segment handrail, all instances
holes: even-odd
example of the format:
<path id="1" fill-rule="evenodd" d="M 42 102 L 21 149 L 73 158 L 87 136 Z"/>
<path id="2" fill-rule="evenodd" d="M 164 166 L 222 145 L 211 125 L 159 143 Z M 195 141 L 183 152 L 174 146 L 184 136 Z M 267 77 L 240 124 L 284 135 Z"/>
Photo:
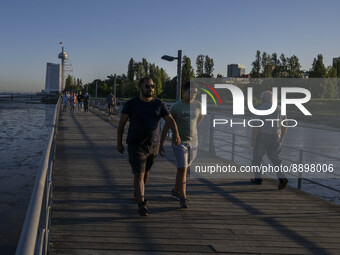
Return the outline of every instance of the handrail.
<path id="1" fill-rule="evenodd" d="M 231 157 L 232 161 L 234 161 L 234 157 L 235 155 L 244 159 L 249 159 L 245 157 L 235 153 L 235 148 L 236 144 L 239 147 L 248 149 L 249 148 L 243 145 L 235 143 L 236 137 L 237 136 L 244 138 L 249 138 L 251 137 L 231 132 L 229 132 L 225 130 L 216 130 L 214 129 L 210 131 L 211 133 L 209 139 L 209 148 L 213 146 L 210 146 L 214 143 L 213 139 L 214 135 L 215 132 L 226 133 L 232 135 L 232 142 L 229 142 L 225 141 L 223 142 L 232 146 L 232 148 L 230 152 L 222 149 L 220 149 L 221 151 L 231 153 Z M 281 147 L 297 150 L 299 151 L 299 159 L 298 163 L 301 164 L 303 160 L 303 153 L 308 153 L 327 158 L 340 161 L 340 158 L 335 157 L 324 154 L 311 151 L 300 148 L 293 147 L 285 145 Z M 335 191 L 340 192 L 340 190 L 336 189 L 333 188 L 317 182 L 315 181 L 310 180 L 299 175 L 298 178 L 298 189 L 301 189 L 301 181 L 304 180 L 309 182 L 329 189 Z M 296 161 L 288 160 L 290 159 L 281 158 L 283 159 L 290 162 L 294 163 Z M 214 115 L 215 114 L 207 114 L 210 115 L 212 119 Z M 339 175 L 332 173 L 331 172 L 332 175 L 339 176 Z"/>
<path id="2" fill-rule="evenodd" d="M 39 250 L 46 254 L 48 247 L 48 233 L 50 217 L 50 206 L 49 206 L 51 191 L 51 185 L 50 174 L 54 165 L 50 160 L 54 161 L 54 150 L 56 134 L 57 130 L 56 126 L 58 119 L 61 99 L 59 98 L 55 109 L 53 122 L 47 145 L 42 158 L 39 170 L 36 177 L 34 186 L 29 205 L 26 214 L 18 245 L 16 251 L 16 255 L 25 255 L 40 254 Z M 40 248 L 38 245 L 37 240 L 40 239 Z M 43 250 L 43 247 L 42 242 L 46 243 Z M 45 219 L 41 217 L 45 215 Z"/>

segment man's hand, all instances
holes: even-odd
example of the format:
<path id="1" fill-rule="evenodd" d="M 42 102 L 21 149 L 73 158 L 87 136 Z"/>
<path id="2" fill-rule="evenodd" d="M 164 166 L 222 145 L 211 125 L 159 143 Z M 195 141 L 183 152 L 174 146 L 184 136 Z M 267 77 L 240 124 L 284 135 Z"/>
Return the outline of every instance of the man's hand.
<path id="1" fill-rule="evenodd" d="M 181 144 L 181 139 L 177 131 L 177 135 L 173 134 L 172 137 L 172 141 L 176 147 L 177 146 L 180 144 Z"/>
<path id="2" fill-rule="evenodd" d="M 164 156 L 165 152 L 163 145 L 160 145 L 159 150 L 159 154 L 162 156 Z"/>
<path id="3" fill-rule="evenodd" d="M 123 144 L 117 144 L 117 151 L 121 153 L 122 155 L 124 152 L 124 148 Z"/>

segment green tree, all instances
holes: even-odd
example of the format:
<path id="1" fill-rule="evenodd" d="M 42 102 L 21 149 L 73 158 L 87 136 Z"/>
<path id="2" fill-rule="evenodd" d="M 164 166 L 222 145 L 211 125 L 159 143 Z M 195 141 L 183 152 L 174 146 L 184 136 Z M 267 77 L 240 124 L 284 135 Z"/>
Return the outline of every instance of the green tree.
<path id="1" fill-rule="evenodd" d="M 272 76 L 272 63 L 270 55 L 269 55 L 265 52 L 263 52 L 262 57 L 261 63 L 262 69 L 263 70 L 262 77 L 269 78 L 273 77 Z"/>
<path id="2" fill-rule="evenodd" d="M 201 78 L 204 77 L 204 55 L 198 55 L 196 59 L 196 76 L 197 78 Z"/>
<path id="3" fill-rule="evenodd" d="M 280 67 L 280 62 L 279 58 L 278 58 L 276 53 L 273 53 L 271 57 L 272 66 L 273 68 L 272 75 L 274 78 L 279 77 Z"/>
<path id="4" fill-rule="evenodd" d="M 163 87 L 164 85 L 169 79 L 169 77 L 165 70 L 162 68 L 160 68 L 160 73 L 162 84 Z"/>
<path id="5" fill-rule="evenodd" d="M 127 75 L 129 81 L 133 81 L 135 76 L 134 61 L 134 60 L 132 57 L 129 61 Z"/>
<path id="6" fill-rule="evenodd" d="M 164 85 L 163 98 L 172 99 L 176 99 L 176 92 L 177 80 L 177 76 L 176 76 L 170 80 L 169 78 Z"/>
<path id="7" fill-rule="evenodd" d="M 280 56 L 280 66 L 279 77 L 283 78 L 284 77 L 288 76 L 287 71 L 288 68 L 287 59 L 283 53 Z"/>
<path id="8" fill-rule="evenodd" d="M 159 96 L 163 91 L 162 76 L 161 70 L 157 65 L 156 70 L 156 79 L 153 79 L 154 83 L 156 84 L 155 91 L 155 97 Z"/>
<path id="9" fill-rule="evenodd" d="M 142 58 L 142 62 L 141 64 L 143 68 L 143 77 L 147 77 L 149 74 L 149 65 L 147 60 L 145 59 L 147 58 Z"/>
<path id="10" fill-rule="evenodd" d="M 326 69 L 326 77 L 329 78 L 336 78 L 337 76 L 337 68 L 333 66 L 328 66 Z"/>
<path id="11" fill-rule="evenodd" d="M 150 64 L 149 67 L 149 75 L 152 80 L 155 81 L 157 80 L 157 72 L 155 64 L 153 63 L 154 64 Z"/>
<path id="12" fill-rule="evenodd" d="M 140 62 L 135 62 L 134 67 L 135 72 L 136 76 L 136 79 L 137 81 L 144 77 L 144 73 L 142 63 Z"/>
<path id="13" fill-rule="evenodd" d="M 68 75 L 65 81 L 65 91 L 71 91 L 73 90 L 75 85 L 73 81 L 73 79 L 71 75 Z"/>
<path id="14" fill-rule="evenodd" d="M 323 58 L 322 54 L 318 54 L 317 58 L 316 59 L 315 57 L 312 65 L 312 69 L 310 69 L 309 77 L 310 76 L 312 78 L 323 78 L 325 77 L 327 72 L 326 69 L 326 68 L 323 63 Z"/>
<path id="15" fill-rule="evenodd" d="M 205 56 L 204 67 L 204 77 L 208 78 L 212 78 L 214 75 L 213 76 L 214 66 L 214 62 L 212 58 L 211 58 L 207 55 Z"/>
<path id="16" fill-rule="evenodd" d="M 191 64 L 191 59 L 189 57 L 185 56 L 183 56 L 182 61 L 182 72 L 181 81 L 182 85 L 189 81 L 191 80 L 189 79 L 195 78 L 194 71 Z"/>
<path id="17" fill-rule="evenodd" d="M 258 50 L 257 50 L 255 58 L 255 61 L 252 62 L 252 69 L 250 73 L 251 77 L 255 78 L 259 78 L 260 77 L 261 67 L 261 52 Z"/>
<path id="18" fill-rule="evenodd" d="M 292 57 L 288 58 L 288 77 L 291 78 L 301 78 L 301 66 L 299 62 L 299 60 L 297 56 L 293 55 Z"/>

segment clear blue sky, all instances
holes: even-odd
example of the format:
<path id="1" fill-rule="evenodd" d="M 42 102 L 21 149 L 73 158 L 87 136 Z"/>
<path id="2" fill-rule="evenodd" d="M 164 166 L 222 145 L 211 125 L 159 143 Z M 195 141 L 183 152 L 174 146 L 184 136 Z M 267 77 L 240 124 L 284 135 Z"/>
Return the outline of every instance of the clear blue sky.
<path id="1" fill-rule="evenodd" d="M 183 1 L 137 0 L 133 1 L 97 0 L 49 0 L 33 1 L 1 0 L 0 5 L 0 47 L 1 51 L 0 64 L 0 91 L 39 91 L 44 88 L 46 66 L 46 62 L 59 63 L 57 56 L 61 49 L 58 42 L 63 41 L 65 49 L 72 60 L 75 77 L 81 78 L 85 83 L 90 82 L 97 78 L 104 79 L 111 73 L 126 73 L 128 62 L 132 56 L 138 62 L 144 57 L 149 61 L 164 68 L 171 77 L 176 76 L 176 63 L 163 61 L 159 58 L 165 54 L 176 56 L 178 49 L 182 49 L 184 54 L 191 58 L 194 67 L 197 55 L 201 54 L 208 55 L 214 59 L 215 67 L 214 75 L 220 73 L 226 76 L 226 66 L 231 63 L 245 64 L 247 74 L 251 69 L 251 63 L 254 59 L 256 50 L 270 52 L 283 53 L 287 56 L 295 55 L 299 57 L 303 69 L 310 69 L 314 57 L 319 53 L 323 53 L 325 65 L 331 65 L 332 58 L 340 56 L 340 44 L 339 21 L 340 1 L 314 1 L 294 0 L 290 1 L 244 0 L 233 1 L 229 0 L 187 0 Z"/>

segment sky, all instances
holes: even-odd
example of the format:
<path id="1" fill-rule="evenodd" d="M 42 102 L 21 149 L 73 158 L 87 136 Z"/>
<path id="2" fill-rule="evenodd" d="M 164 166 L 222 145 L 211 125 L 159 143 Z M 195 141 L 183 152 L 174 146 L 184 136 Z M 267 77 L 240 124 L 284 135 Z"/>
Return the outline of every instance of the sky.
<path id="1" fill-rule="evenodd" d="M 162 55 L 177 56 L 177 51 L 182 50 L 183 54 L 191 58 L 193 67 L 198 54 L 209 55 L 214 61 L 214 74 L 227 75 L 227 65 L 234 63 L 245 65 L 247 74 L 251 71 L 251 65 L 257 51 L 298 56 L 303 70 L 309 70 L 317 54 L 323 54 L 325 66 L 331 65 L 333 57 L 340 57 L 340 44 L 339 21 L 340 1 L 334 0 L 319 1 L 309 0 L 288 0 L 284 1 L 272 0 L 184 0 L 142 0 L 60 0 L 56 1 L 48 0 L 0 0 L 0 48 L 2 52 L 0 59 L 0 91 L 37 92 L 44 89 L 47 62 L 61 63 L 57 57 L 61 50 L 61 41 L 72 63 L 74 76 L 82 79 L 84 83 L 91 82 L 95 79 L 106 79 L 106 75 L 126 73 L 130 58 L 140 62 L 144 57 L 150 62 L 164 68 L 171 78 L 176 76 L 177 67 L 176 62 L 168 62 L 160 59 Z"/>

